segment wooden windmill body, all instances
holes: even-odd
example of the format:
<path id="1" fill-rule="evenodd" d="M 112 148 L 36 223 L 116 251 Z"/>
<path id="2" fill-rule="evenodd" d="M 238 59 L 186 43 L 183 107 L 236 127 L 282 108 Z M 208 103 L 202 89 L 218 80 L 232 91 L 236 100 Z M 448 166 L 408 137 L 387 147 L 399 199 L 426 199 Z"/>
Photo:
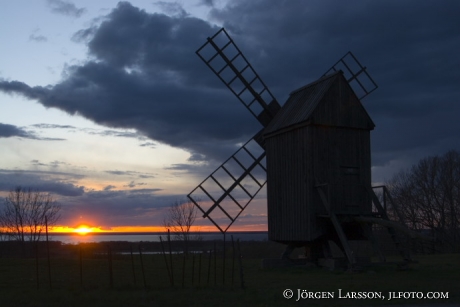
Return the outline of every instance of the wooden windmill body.
<path id="1" fill-rule="evenodd" d="M 262 129 L 191 192 L 188 197 L 221 232 L 225 233 L 267 182 L 267 206 L 269 239 L 292 247 L 306 245 L 318 250 L 329 240 L 335 241 L 343 250 L 352 265 L 356 260 L 348 244 L 349 239 L 369 239 L 370 225 L 361 223 L 366 217 L 389 220 L 371 187 L 371 167 L 370 132 L 375 126 L 360 100 L 378 87 L 352 54 L 348 53 L 318 80 L 292 92 L 286 102 L 281 107 L 266 86 L 224 29 L 221 29 L 196 52 L 199 56 L 258 120 L 263 125 Z M 358 85 L 359 97 L 351 85 L 352 81 Z M 355 70 L 344 60 L 348 57 L 353 63 Z M 377 208 L 377 212 L 372 211 L 373 206 Z"/>
<path id="2" fill-rule="evenodd" d="M 370 132 L 375 126 L 341 72 L 336 72 L 291 93 L 290 97 L 264 132 L 265 148 L 267 155 L 267 200 L 269 239 L 281 242 L 304 242 L 313 241 L 327 232 L 328 222 L 319 216 L 329 215 L 328 209 L 324 206 L 317 190 L 319 185 L 324 185 L 328 198 L 329 211 L 343 214 L 371 214 L 371 200 L 366 188 L 371 186 Z"/>

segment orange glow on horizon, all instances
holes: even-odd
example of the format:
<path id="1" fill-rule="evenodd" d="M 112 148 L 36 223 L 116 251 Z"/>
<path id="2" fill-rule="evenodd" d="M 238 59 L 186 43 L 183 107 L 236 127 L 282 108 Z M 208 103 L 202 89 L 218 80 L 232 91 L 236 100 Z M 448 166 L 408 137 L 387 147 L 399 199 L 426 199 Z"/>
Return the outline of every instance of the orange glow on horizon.
<path id="1" fill-rule="evenodd" d="M 90 226 L 86 224 L 82 224 L 75 227 L 65 226 L 55 226 L 48 231 L 51 233 L 74 233 L 84 235 L 88 234 L 101 233 L 125 233 L 160 232 L 167 232 L 167 228 L 160 226 L 118 226 L 110 227 L 94 226 Z M 253 225 L 234 225 L 227 231 L 267 231 L 267 225 L 261 224 L 257 224 Z M 215 226 L 211 225 L 207 225 L 205 226 L 192 226 L 190 232 L 217 232 L 219 231 Z"/>
<path id="2" fill-rule="evenodd" d="M 91 233 L 95 231 L 95 229 L 96 228 L 85 225 L 80 225 L 73 231 L 81 235 L 85 235 L 89 233 Z"/>
<path id="3" fill-rule="evenodd" d="M 54 233 L 76 233 L 82 235 L 93 233 L 110 232 L 110 229 L 108 232 L 100 228 L 102 227 L 96 227 L 90 226 L 86 224 L 81 224 L 75 227 L 64 226 L 60 225 L 61 226 L 55 226 L 50 229 L 49 232 Z"/>

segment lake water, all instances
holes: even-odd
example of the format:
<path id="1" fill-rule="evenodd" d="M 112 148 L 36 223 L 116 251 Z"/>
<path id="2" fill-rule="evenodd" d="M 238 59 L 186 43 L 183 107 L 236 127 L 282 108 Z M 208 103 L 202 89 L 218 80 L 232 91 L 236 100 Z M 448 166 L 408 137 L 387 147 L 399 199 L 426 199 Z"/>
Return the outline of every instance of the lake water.
<path id="1" fill-rule="evenodd" d="M 92 242 L 106 242 L 115 241 L 138 242 L 159 242 L 161 236 L 163 240 L 167 240 L 167 234 L 163 233 L 112 233 L 108 234 L 104 233 L 105 234 L 88 234 L 84 235 L 76 234 L 50 234 L 50 240 L 57 241 L 67 244 L 74 244 Z M 268 232 L 228 232 L 225 236 L 225 241 L 231 241 L 231 236 L 233 236 L 233 240 L 248 241 L 268 241 Z M 203 232 L 201 233 L 193 233 L 191 236 L 196 235 L 200 236 L 202 240 L 223 240 L 224 236 L 218 232 Z M 173 234 L 171 234 L 171 238 L 173 238 Z"/>

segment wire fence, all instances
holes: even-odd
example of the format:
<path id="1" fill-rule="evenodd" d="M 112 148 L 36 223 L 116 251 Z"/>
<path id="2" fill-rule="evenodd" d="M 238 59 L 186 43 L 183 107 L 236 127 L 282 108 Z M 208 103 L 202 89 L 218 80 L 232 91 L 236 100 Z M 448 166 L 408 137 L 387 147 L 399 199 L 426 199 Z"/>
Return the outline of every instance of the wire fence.
<path id="1" fill-rule="evenodd" d="M 8 282 L 3 281 L 1 285 L 4 289 L 8 287 L 34 287 L 38 289 L 47 288 L 96 289 L 105 288 L 116 289 L 120 288 L 127 289 L 143 288 L 148 289 L 160 289 L 170 287 L 190 288 L 195 287 L 212 287 L 245 288 L 243 264 L 239 239 L 234 241 L 232 236 L 231 241 L 208 241 L 194 242 L 191 246 L 188 253 L 181 252 L 181 242 L 173 241 L 163 237 L 160 242 L 145 242 L 135 243 L 125 242 L 83 243 L 63 246 L 58 242 L 26 242 L 22 244 L 18 242 L 1 242 L 3 247 L 0 251 L 2 276 L 8 276 Z"/>
<path id="2" fill-rule="evenodd" d="M 80 289 L 84 290 L 105 289 L 155 289 L 178 288 L 223 288 L 242 289 L 246 287 L 244 259 L 280 258 L 284 245 L 265 241 L 241 242 L 232 238 L 228 240 L 210 241 L 189 241 L 186 249 L 182 241 L 175 241 L 167 237 L 161 237 L 160 242 L 109 242 L 70 244 L 64 244 L 58 241 L 21 242 L 7 241 L 0 242 L 0 286 L 3 290 L 12 288 L 19 289 L 35 288 L 40 289 Z M 385 255 L 397 255 L 398 251 L 385 228 L 374 229 L 374 234 L 378 239 L 380 247 Z M 439 253 L 439 248 L 432 242 L 409 241 L 411 251 L 416 254 L 426 254 Z M 355 241 L 352 249 L 358 253 L 373 254 L 369 243 Z M 298 249 L 296 254 L 302 255 L 302 249 Z"/>

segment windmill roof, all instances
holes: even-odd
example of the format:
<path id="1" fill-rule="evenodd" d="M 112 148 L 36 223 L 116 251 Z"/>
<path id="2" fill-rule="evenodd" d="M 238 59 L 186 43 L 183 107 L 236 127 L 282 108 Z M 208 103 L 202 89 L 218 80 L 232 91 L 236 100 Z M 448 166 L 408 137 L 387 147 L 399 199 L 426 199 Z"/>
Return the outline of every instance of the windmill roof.
<path id="1" fill-rule="evenodd" d="M 309 123 L 313 119 L 315 111 L 321 103 L 325 103 L 325 99 L 323 99 L 330 90 L 332 85 L 340 78 L 350 91 L 354 93 L 344 77 L 342 71 L 338 71 L 331 74 L 324 76 L 313 82 L 291 92 L 289 98 L 275 117 L 266 128 L 264 132 L 265 135 L 271 134 L 280 130 L 284 130 L 290 127 L 303 123 Z M 359 107 L 359 116 L 364 117 L 364 121 L 363 127 L 355 127 L 358 128 L 366 128 L 373 129 L 375 125 L 374 124 L 356 96 L 353 94 L 356 100 L 355 107 Z"/>

